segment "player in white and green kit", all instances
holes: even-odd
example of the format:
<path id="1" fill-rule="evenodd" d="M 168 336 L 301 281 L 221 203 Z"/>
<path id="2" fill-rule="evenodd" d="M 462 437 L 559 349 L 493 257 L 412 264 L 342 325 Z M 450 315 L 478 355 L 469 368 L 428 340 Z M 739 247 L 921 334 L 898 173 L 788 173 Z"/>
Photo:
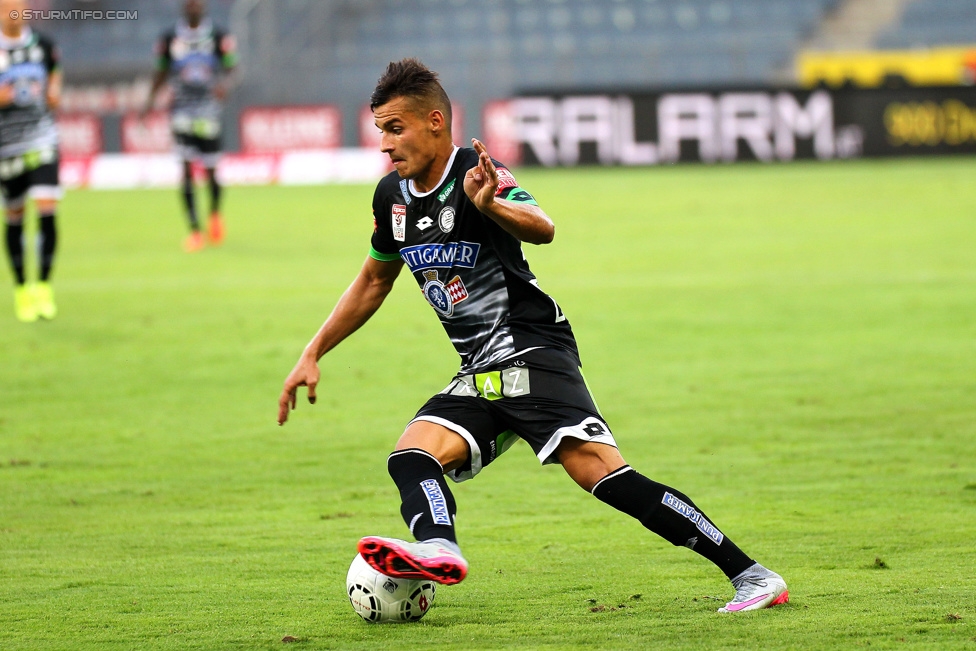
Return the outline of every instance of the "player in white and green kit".
<path id="1" fill-rule="evenodd" d="M 215 173 L 221 146 L 221 108 L 230 84 L 230 74 L 236 64 L 236 49 L 233 37 L 215 26 L 205 14 L 205 0 L 186 0 L 184 4 L 184 19 L 161 37 L 156 48 L 157 64 L 150 95 L 144 113 L 151 109 L 158 91 L 168 82 L 174 94 L 170 110 L 171 127 L 183 167 L 182 194 L 191 232 L 184 245 L 187 251 L 198 251 L 204 244 L 194 198 L 193 163 L 198 162 L 206 171 L 210 194 L 209 237 L 211 244 L 220 244 L 224 236 L 224 226 L 220 211 L 221 186 Z"/>
<path id="2" fill-rule="evenodd" d="M 3 0 L 0 4 L 0 187 L 3 197 L 5 221 L 5 248 L 14 273 L 15 287 L 14 297 L 15 315 L 22 322 L 32 322 L 39 318 L 53 319 L 57 312 L 50 280 L 57 243 L 56 210 L 62 194 L 58 176 L 58 134 L 53 112 L 60 102 L 62 80 L 57 49 L 50 39 L 33 31 L 22 19 L 27 5 L 23 0 Z M 29 284 L 25 266 L 24 218 L 27 197 L 33 198 L 38 214 L 38 271 L 35 283 Z"/>
<path id="3" fill-rule="evenodd" d="M 541 463 L 560 463 L 577 484 L 605 503 L 639 520 L 645 527 L 676 546 L 687 547 L 717 565 L 732 582 L 737 593 L 721 612 L 756 611 L 788 600 L 786 581 L 745 554 L 684 493 L 645 477 L 627 465 L 584 380 L 577 345 L 569 322 L 556 302 L 541 289 L 523 253 L 522 243 L 547 244 L 554 238 L 554 223 L 502 163 L 492 160 L 481 143 L 474 139 L 472 148 L 456 148 L 451 137 L 451 104 L 435 74 L 413 58 L 390 64 L 370 98 L 374 119 L 382 134 L 382 150 L 389 155 L 396 170 L 378 183 L 373 201 L 374 230 L 369 254 L 362 268 L 288 376 L 279 399 L 278 423 L 283 424 L 295 406 L 297 387 L 306 385 L 311 403 L 319 380 L 318 360 L 371 317 L 384 301 L 399 274 L 406 268 L 437 315 L 461 358 L 461 369 L 439 393 L 430 398 L 409 423 L 388 460 L 388 470 L 400 492 L 403 520 L 418 543 L 372 535 L 359 540 L 358 551 L 375 570 L 399 578 L 427 578 L 447 585 L 463 580 L 469 570 L 455 536 L 456 503 L 445 477 L 457 482 L 473 478 L 503 453 L 518 436 L 527 442 Z"/>

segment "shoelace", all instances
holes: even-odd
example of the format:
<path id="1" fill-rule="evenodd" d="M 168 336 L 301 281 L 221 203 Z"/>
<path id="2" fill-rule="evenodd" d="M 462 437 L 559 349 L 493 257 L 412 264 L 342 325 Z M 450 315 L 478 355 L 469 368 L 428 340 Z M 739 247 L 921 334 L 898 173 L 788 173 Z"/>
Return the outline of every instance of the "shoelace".
<path id="1" fill-rule="evenodd" d="M 732 583 L 737 592 L 736 597 L 739 597 L 739 592 L 748 584 L 757 587 L 764 588 L 768 587 L 768 583 L 766 582 L 765 577 L 742 577 Z"/>

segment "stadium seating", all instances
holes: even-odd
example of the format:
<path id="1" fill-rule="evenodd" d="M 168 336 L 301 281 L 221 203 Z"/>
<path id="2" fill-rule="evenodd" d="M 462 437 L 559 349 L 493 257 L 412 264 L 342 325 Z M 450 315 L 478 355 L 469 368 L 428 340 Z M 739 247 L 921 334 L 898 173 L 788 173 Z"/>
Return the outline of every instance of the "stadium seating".
<path id="1" fill-rule="evenodd" d="M 778 72 L 789 68 L 796 50 L 839 0 L 525 0 L 233 0 L 209 0 L 209 10 L 218 24 L 234 29 L 240 39 L 244 84 L 235 91 L 229 109 L 232 114 L 249 104 L 334 103 L 345 115 L 345 142 L 356 143 L 355 118 L 387 61 L 416 55 L 440 72 L 456 100 L 466 107 L 472 127 L 485 102 L 526 90 L 599 89 L 764 84 L 774 81 Z M 61 43 L 68 83 L 130 79 L 151 71 L 153 42 L 180 14 L 181 0 L 131 0 L 126 7 L 140 12 L 136 22 L 67 21 L 44 26 Z M 109 0 L 50 0 L 54 8 L 96 8 Z M 236 129 L 230 129 L 228 144 L 233 148 Z"/>
<path id="2" fill-rule="evenodd" d="M 136 20 L 62 20 L 44 21 L 34 27 L 48 33 L 56 39 L 61 49 L 66 78 L 96 79 L 110 81 L 124 80 L 138 74 L 144 74 L 153 67 L 153 46 L 163 31 L 174 24 L 181 11 L 182 2 L 178 0 L 130 0 L 122 5 L 101 0 L 52 0 L 47 8 L 62 11 L 79 9 L 104 11 L 122 9 L 139 12 Z M 209 0 L 208 9 L 218 24 L 227 25 L 233 0 Z"/>
<path id="3" fill-rule="evenodd" d="M 331 18 L 342 25 L 341 33 L 332 28 L 330 43 L 322 44 L 320 34 L 302 44 L 314 4 L 297 0 L 277 0 L 274 5 L 278 39 L 294 41 L 294 50 L 318 51 L 333 72 L 335 64 L 354 67 L 369 62 L 372 69 L 405 52 L 420 53 L 437 68 L 450 61 L 474 61 L 487 55 L 518 70 L 519 84 L 595 85 L 760 82 L 789 61 L 798 42 L 813 29 L 834 0 L 658 0 L 503 0 L 486 4 L 468 0 L 351 0 L 317 4 L 331 6 Z M 73 68 L 93 74 L 116 76 L 148 66 L 153 41 L 179 12 L 179 0 L 133 0 L 126 7 L 140 12 L 136 22 L 65 21 L 45 27 L 61 42 L 69 74 Z M 232 0 L 210 0 L 210 12 L 220 24 L 229 25 Z M 52 9 L 99 8 L 101 0 L 53 0 Z"/>
<path id="4" fill-rule="evenodd" d="M 976 8 L 972 0 L 917 0 L 908 6 L 899 23 L 882 34 L 876 43 L 879 48 L 892 49 L 926 47 L 948 45 L 969 45 L 976 42 Z"/>

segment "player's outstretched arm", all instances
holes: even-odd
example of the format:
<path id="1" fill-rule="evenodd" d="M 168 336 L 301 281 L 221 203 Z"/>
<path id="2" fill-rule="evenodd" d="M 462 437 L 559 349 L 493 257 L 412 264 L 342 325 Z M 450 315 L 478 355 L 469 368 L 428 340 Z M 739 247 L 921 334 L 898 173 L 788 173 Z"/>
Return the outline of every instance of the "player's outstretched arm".
<path id="1" fill-rule="evenodd" d="M 62 93 L 63 77 L 60 70 L 56 70 L 49 75 L 46 97 L 47 106 L 51 110 L 56 110 L 60 107 Z"/>
<path id="2" fill-rule="evenodd" d="M 464 181 L 464 191 L 479 210 L 497 223 L 506 231 L 521 241 L 536 244 L 548 244 L 554 239 L 554 223 L 542 209 L 534 205 L 509 201 L 496 197 L 499 184 L 497 171 L 484 145 L 476 139 L 472 139 L 473 148 L 480 154 L 478 164 L 467 172 Z"/>
<path id="3" fill-rule="evenodd" d="M 283 425 L 287 420 L 289 411 L 296 408 L 298 386 L 307 386 L 309 404 L 314 404 L 316 400 L 316 389 L 320 376 L 318 360 L 361 326 L 376 312 L 390 291 L 403 265 L 402 261 L 384 262 L 368 257 L 357 277 L 346 290 L 325 322 L 307 346 L 295 366 L 286 379 L 278 404 L 278 424 Z"/>

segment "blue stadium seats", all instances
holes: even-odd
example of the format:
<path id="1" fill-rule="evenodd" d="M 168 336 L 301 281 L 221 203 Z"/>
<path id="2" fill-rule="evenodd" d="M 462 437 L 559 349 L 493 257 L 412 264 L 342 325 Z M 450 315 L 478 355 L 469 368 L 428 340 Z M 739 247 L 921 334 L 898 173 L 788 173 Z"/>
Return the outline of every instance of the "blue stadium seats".
<path id="1" fill-rule="evenodd" d="M 889 49 L 927 47 L 946 45 L 963 45 L 976 43 L 976 6 L 972 0 L 916 0 L 907 7 L 899 23 L 882 34 L 876 43 L 877 47 Z"/>

